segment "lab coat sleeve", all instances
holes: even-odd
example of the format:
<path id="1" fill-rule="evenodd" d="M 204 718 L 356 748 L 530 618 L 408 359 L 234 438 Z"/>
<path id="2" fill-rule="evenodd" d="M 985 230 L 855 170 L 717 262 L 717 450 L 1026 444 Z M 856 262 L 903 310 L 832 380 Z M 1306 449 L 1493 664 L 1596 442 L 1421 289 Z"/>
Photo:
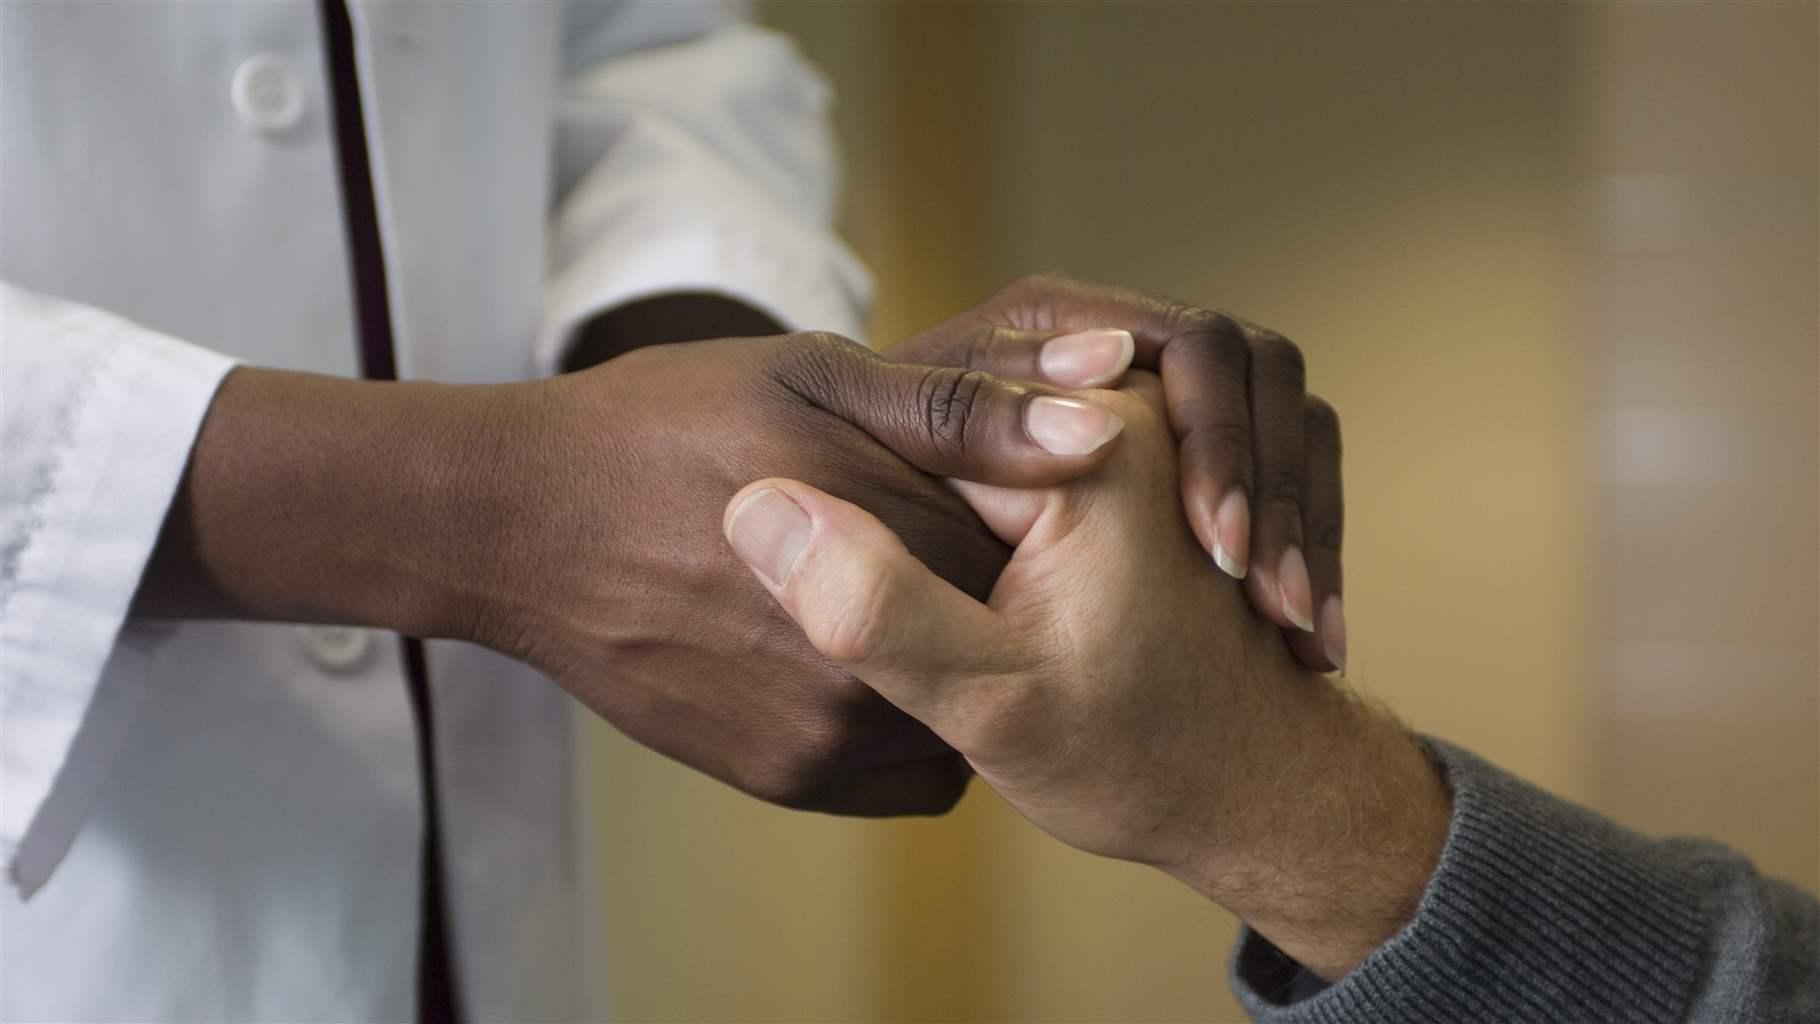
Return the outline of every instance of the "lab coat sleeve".
<path id="1" fill-rule="evenodd" d="M 830 89 L 784 36 L 739 22 L 739 4 L 669 4 L 581 5 L 566 23 L 567 76 L 559 104 L 551 259 L 536 353 L 538 369 L 549 373 L 558 365 L 574 328 L 601 311 L 643 297 L 675 291 L 710 291 L 738 299 L 793 329 L 826 329 L 858 338 L 870 304 L 871 282 L 863 267 L 832 230 L 839 166 L 829 123 Z"/>
<path id="2" fill-rule="evenodd" d="M 106 747 L 125 734 L 114 713 L 130 711 L 131 701 L 112 688 L 136 685 L 129 670 L 145 656 L 119 641 L 130 603 L 214 392 L 233 360 L 80 305 L 48 298 L 0 283 L 0 412 L 5 450 L 0 465 L 0 801 L 0 847 L 10 880 L 28 891 L 40 882 L 67 846 L 98 777 L 94 761 L 112 756 L 86 741 Z"/>

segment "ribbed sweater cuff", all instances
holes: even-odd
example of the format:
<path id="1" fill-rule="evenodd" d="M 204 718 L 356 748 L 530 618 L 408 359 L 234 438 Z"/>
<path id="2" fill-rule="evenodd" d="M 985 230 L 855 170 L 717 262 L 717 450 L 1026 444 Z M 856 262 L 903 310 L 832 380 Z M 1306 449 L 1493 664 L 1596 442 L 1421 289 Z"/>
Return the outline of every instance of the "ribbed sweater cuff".
<path id="1" fill-rule="evenodd" d="M 1249 1013 L 1261 1023 L 1318 1022 L 1662 1021 L 1683 1019 L 1704 955 L 1697 879 L 1657 844 L 1515 778 L 1462 749 L 1428 738 L 1429 751 L 1444 773 L 1452 796 L 1452 817 L 1443 856 L 1411 923 L 1339 982 L 1323 986 L 1257 934 L 1245 930 L 1231 964 L 1233 987 Z"/>

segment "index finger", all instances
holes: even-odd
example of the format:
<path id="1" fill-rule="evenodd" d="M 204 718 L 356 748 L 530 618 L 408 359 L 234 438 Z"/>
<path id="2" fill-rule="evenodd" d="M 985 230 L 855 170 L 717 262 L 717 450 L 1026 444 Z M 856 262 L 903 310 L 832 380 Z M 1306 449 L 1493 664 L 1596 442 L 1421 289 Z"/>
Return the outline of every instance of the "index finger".
<path id="1" fill-rule="evenodd" d="M 1095 283 L 1059 274 L 1041 274 L 1014 283 L 1000 298 L 1003 311 L 1032 318 L 1021 326 L 1063 330 L 1096 323 L 1113 323 L 1130 329 L 1133 337 L 1132 367 L 1162 373 L 1172 430 L 1179 441 L 1183 507 L 1199 543 L 1225 572 L 1236 578 L 1246 578 L 1250 560 L 1255 441 L 1249 383 L 1251 341 L 1262 332 L 1240 319 L 1139 289 Z"/>

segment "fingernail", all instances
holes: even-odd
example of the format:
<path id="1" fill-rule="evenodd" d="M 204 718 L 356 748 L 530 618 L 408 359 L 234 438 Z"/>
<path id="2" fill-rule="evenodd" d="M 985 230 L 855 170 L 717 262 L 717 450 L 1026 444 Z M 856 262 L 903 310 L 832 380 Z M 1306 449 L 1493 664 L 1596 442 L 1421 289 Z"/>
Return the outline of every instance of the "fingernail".
<path id="1" fill-rule="evenodd" d="M 1025 428 L 1030 437 L 1043 449 L 1057 455 L 1083 455 L 1093 452 L 1118 435 L 1124 425 L 1122 419 L 1110 410 L 1092 403 L 1075 399 L 1040 396 L 1026 404 Z"/>
<path id="2" fill-rule="evenodd" d="M 1248 501 L 1243 491 L 1233 490 L 1222 501 L 1215 515 L 1214 536 L 1214 558 L 1218 567 L 1236 579 L 1244 579 L 1248 571 L 1250 524 Z"/>
<path id="3" fill-rule="evenodd" d="M 1343 673 L 1345 669 L 1346 647 L 1346 630 L 1340 596 L 1334 595 L 1327 598 L 1321 611 L 1320 632 L 1324 653 L 1337 670 Z"/>
<path id="4" fill-rule="evenodd" d="M 1072 387 L 1095 387 L 1116 380 L 1129 366 L 1134 354 L 1134 340 L 1131 332 L 1121 329 L 1099 328 L 1059 336 L 1044 343 L 1039 355 L 1039 366 L 1046 378 L 1055 383 Z"/>
<path id="5" fill-rule="evenodd" d="M 774 586 L 783 586 L 813 533 L 811 520 L 801 507 L 781 491 L 768 487 L 747 497 L 734 511 L 726 527 L 727 539 L 737 554 Z"/>
<path id="6" fill-rule="evenodd" d="M 1291 546 L 1285 552 L 1280 563 L 1278 578 L 1279 595 L 1284 615 L 1296 626 L 1304 631 L 1313 632 L 1311 587 L 1304 559 L 1298 547 Z"/>

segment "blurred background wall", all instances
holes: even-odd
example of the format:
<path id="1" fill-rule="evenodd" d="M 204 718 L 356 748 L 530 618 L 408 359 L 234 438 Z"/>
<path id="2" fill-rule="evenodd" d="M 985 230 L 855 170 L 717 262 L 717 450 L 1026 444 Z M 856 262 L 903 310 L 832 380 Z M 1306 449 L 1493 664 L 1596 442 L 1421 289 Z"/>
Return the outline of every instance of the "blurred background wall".
<path id="1" fill-rule="evenodd" d="M 829 72 L 848 161 L 847 234 L 879 277 L 874 340 L 890 340 L 970 306 L 1021 272 L 1055 267 L 1224 307 L 1283 330 L 1307 351 L 1312 388 L 1339 407 L 1347 433 L 1347 593 L 1354 683 L 1390 702 L 1418 728 L 1464 743 L 1545 786 L 1652 832 L 1714 835 L 1810 888 L 1820 886 L 1820 211 L 1820 7 L 1810 4 L 1464 5 L 841 4 L 772 2 L 762 12 Z M 1079 855 L 1046 839 L 977 785 L 954 815 L 926 822 L 849 822 L 762 807 L 591 726 L 612 989 L 624 1020 L 1224 1020 L 1238 1017 L 1223 977 L 1234 922 L 1161 874 Z"/>

